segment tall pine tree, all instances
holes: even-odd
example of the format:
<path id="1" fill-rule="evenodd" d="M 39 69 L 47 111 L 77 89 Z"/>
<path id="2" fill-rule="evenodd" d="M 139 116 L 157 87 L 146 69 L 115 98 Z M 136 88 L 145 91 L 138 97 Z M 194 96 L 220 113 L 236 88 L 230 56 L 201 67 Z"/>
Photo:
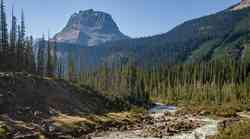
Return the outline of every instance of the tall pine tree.
<path id="1" fill-rule="evenodd" d="M 6 69 L 8 65 L 5 60 L 7 58 L 8 54 L 8 34 L 7 23 L 6 18 L 5 7 L 4 2 L 5 1 L 1 0 L 0 7 L 0 33 L 1 31 L 0 36 L 1 34 L 0 39 L 0 47 L 2 68 L 6 70 Z"/>
<path id="2" fill-rule="evenodd" d="M 21 34 L 20 37 L 22 38 L 20 38 L 23 44 L 24 42 L 26 30 L 25 32 L 25 25 L 24 12 L 22 8 L 21 17 L 21 27 L 20 25 L 21 29 L 20 32 L 21 30 Z"/>
<path id="3" fill-rule="evenodd" d="M 52 41 L 54 42 L 53 45 L 54 43 L 53 52 L 53 68 L 54 76 L 56 77 L 58 73 L 57 72 L 57 68 L 58 64 L 56 63 L 58 63 L 57 50 L 57 44 L 56 40 Z"/>
<path id="4" fill-rule="evenodd" d="M 16 57 L 17 61 L 17 71 L 22 71 L 22 70 L 24 66 L 23 67 L 24 52 L 23 54 L 24 50 L 23 43 L 22 43 L 21 28 L 19 24 L 17 27 L 17 37 L 18 35 L 17 41 L 16 48 L 17 46 L 16 50 L 17 48 L 16 52 L 17 51 Z"/>
<path id="5" fill-rule="evenodd" d="M 48 32 L 47 50 L 47 67 L 46 65 L 47 69 L 46 72 L 48 77 L 53 77 L 54 73 L 53 62 L 53 58 L 51 54 L 52 50 L 51 52 L 52 48 L 51 50 L 51 45 L 50 36 Z"/>
<path id="6" fill-rule="evenodd" d="M 11 23 L 10 38 L 10 62 L 12 70 L 16 70 L 17 59 L 16 58 L 16 49 L 17 33 L 17 20 L 15 16 L 14 15 L 14 7 L 12 7 L 12 16 Z"/>
<path id="7" fill-rule="evenodd" d="M 42 38 L 39 42 L 38 47 L 37 62 L 37 74 L 41 76 L 44 76 L 45 68 L 45 43 L 44 34 Z"/>

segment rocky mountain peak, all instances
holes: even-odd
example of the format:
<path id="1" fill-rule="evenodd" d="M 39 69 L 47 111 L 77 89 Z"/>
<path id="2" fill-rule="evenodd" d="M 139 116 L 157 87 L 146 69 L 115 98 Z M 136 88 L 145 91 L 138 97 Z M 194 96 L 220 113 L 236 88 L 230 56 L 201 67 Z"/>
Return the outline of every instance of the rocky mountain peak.
<path id="1" fill-rule="evenodd" d="M 250 7 L 250 0 L 240 0 L 242 1 L 231 9 L 234 11 L 241 10 L 242 9 Z"/>
<path id="2" fill-rule="evenodd" d="M 108 14 L 104 12 L 99 11 L 95 11 L 92 9 L 88 9 L 90 10 L 80 11 L 78 13 L 74 13 L 70 18 L 65 28 L 54 37 L 58 42 L 69 43 L 78 44 L 87 46 L 91 46 L 98 45 L 105 42 L 123 39 L 129 38 L 122 33 L 121 33 L 117 25 L 114 21 L 111 15 Z"/>

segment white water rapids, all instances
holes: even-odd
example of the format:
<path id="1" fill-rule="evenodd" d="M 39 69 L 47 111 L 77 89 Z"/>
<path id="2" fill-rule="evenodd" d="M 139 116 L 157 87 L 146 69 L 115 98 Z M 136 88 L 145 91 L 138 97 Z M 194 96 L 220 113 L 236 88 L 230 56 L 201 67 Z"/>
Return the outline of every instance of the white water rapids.
<path id="1" fill-rule="evenodd" d="M 200 121 L 204 123 L 204 125 L 189 132 L 186 132 L 174 135 L 175 136 L 165 136 L 160 139 L 205 139 L 209 136 L 212 136 L 217 134 L 218 130 L 218 121 L 212 119 L 206 118 L 197 118 L 193 120 L 197 120 Z M 92 137 L 92 139 L 158 139 L 160 138 L 146 137 L 141 137 L 137 135 L 142 132 L 139 130 L 131 130 L 129 131 L 115 131 L 107 132 L 97 137 Z M 164 112 L 172 112 L 172 113 L 176 111 L 176 107 L 172 106 L 168 106 L 160 104 L 156 104 L 158 105 L 150 110 L 149 111 L 151 116 L 155 118 L 156 118 L 164 114 Z M 189 118 L 192 119 L 194 118 Z"/>

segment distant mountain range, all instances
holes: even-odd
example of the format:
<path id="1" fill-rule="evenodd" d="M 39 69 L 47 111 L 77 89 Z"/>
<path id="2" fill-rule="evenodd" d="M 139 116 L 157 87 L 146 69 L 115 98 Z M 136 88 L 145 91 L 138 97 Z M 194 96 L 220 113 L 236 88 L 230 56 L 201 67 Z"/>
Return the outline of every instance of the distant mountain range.
<path id="1" fill-rule="evenodd" d="M 76 39 L 74 38 L 82 38 L 78 35 L 69 37 L 62 37 L 67 35 L 67 31 L 71 32 L 75 26 L 72 23 L 74 18 L 84 15 L 90 12 L 96 13 L 93 11 L 87 11 L 74 15 L 71 20 L 63 31 L 55 36 L 59 42 L 63 42 L 62 45 L 64 49 L 69 47 L 68 41 L 70 44 L 70 49 L 77 48 L 78 57 L 81 61 L 81 63 L 85 68 L 100 66 L 103 62 L 112 64 L 125 63 L 132 61 L 142 66 L 152 66 L 156 64 L 166 64 L 189 63 L 195 63 L 228 57 L 240 60 L 248 59 L 250 55 L 250 0 L 242 0 L 240 3 L 222 11 L 211 15 L 191 20 L 183 23 L 166 33 L 149 37 L 135 39 L 131 39 L 121 33 L 109 15 L 108 18 L 109 27 L 102 26 L 106 32 L 116 32 L 118 37 L 113 37 L 116 39 L 103 39 L 106 41 L 98 41 L 98 43 L 93 43 L 90 38 L 87 42 L 82 39 Z M 83 43 L 93 47 L 90 48 L 82 47 Z M 85 29 L 82 27 L 80 32 L 84 32 Z M 78 28 L 79 24 L 76 24 L 76 28 Z M 74 39 L 69 39 L 73 37 Z"/>

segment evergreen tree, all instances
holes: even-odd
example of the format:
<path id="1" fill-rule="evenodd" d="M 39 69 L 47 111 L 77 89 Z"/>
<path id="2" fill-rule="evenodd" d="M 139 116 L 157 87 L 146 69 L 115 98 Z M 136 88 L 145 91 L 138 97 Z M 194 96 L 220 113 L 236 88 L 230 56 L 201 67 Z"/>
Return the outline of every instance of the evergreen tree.
<path id="1" fill-rule="evenodd" d="M 16 49 L 17 53 L 16 55 L 17 63 L 17 71 L 22 71 L 23 67 L 24 67 L 23 64 L 24 52 L 23 54 L 24 50 L 23 43 L 22 44 L 21 29 L 19 24 L 17 27 L 18 32 L 17 30 L 17 35 L 18 33 L 17 37 L 18 35 L 17 42 L 17 47 L 16 45 L 17 49 L 16 47 L 17 51 Z"/>
<path id="2" fill-rule="evenodd" d="M 12 18 L 11 23 L 10 38 L 10 60 L 11 68 L 14 70 L 16 70 L 17 61 L 16 57 L 17 59 L 16 55 L 17 53 L 16 49 L 17 51 L 16 47 L 17 37 L 17 23 L 16 19 L 17 20 L 15 16 L 14 15 L 14 7 L 12 7 Z"/>
<path id="3" fill-rule="evenodd" d="M 64 65 L 62 57 L 60 57 L 57 63 L 57 71 L 58 77 L 59 79 L 63 79 L 64 77 Z"/>
<path id="4" fill-rule="evenodd" d="M 8 32 L 7 25 L 6 16 L 5 9 L 5 5 L 3 0 L 1 0 L 0 7 L 0 33 L 1 31 L 0 36 L 1 34 L 0 39 L 0 48 L 1 58 L 1 62 L 3 67 L 2 68 L 6 69 L 8 65 L 7 65 L 6 61 L 3 61 L 7 58 L 8 54 Z"/>
<path id="5" fill-rule="evenodd" d="M 30 73 L 34 73 L 35 75 L 36 67 L 35 58 L 33 50 L 33 38 L 34 37 L 30 36 L 27 41 L 27 45 L 26 50 L 27 48 L 26 52 L 27 50 L 27 55 L 26 59 L 27 63 L 27 70 L 25 70 L 29 72 Z"/>
<path id="6" fill-rule="evenodd" d="M 55 39 L 54 41 L 53 54 L 53 68 L 54 76 L 56 77 L 58 73 L 57 70 L 58 62 L 57 49 L 57 43 Z"/>
<path id="7" fill-rule="evenodd" d="M 37 62 L 37 74 L 41 76 L 44 76 L 45 68 L 45 43 L 44 34 L 42 38 L 39 42 L 38 47 Z"/>
<path id="8" fill-rule="evenodd" d="M 21 30 L 20 39 L 22 42 L 23 44 L 24 42 L 26 30 L 25 32 L 25 25 L 24 12 L 22 8 L 21 15 L 21 21 L 20 28 L 21 28 L 20 32 Z"/>
<path id="9" fill-rule="evenodd" d="M 54 67 L 53 63 L 53 59 L 51 53 L 52 52 L 51 49 L 51 43 L 49 35 L 48 34 L 47 48 L 47 67 L 46 65 L 47 70 L 46 70 L 48 78 L 49 77 L 53 77 L 54 73 L 54 70 L 53 65 Z"/>
<path id="10" fill-rule="evenodd" d="M 77 74 L 75 61 L 76 61 L 74 56 L 73 53 L 74 52 L 69 52 L 68 57 L 68 77 L 69 81 L 75 82 L 76 80 L 77 82 Z"/>

